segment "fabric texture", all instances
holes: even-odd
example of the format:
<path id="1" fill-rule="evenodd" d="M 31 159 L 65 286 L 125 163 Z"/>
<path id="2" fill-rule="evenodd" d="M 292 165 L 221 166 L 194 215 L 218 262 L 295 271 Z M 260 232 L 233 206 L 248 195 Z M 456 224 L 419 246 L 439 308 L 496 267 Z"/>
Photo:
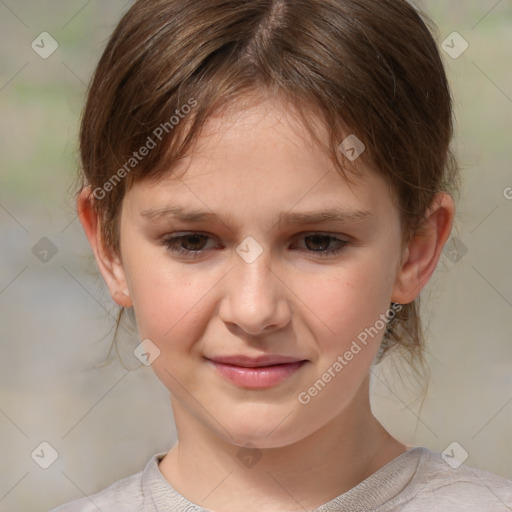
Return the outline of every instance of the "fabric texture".
<path id="1" fill-rule="evenodd" d="M 387 464 L 353 488 L 314 510 L 313 512 L 426 512 L 508 512 L 512 511 L 512 481 L 486 471 L 464 465 L 454 469 L 445 462 L 440 454 L 423 447 L 413 447 Z M 158 464 L 166 453 L 153 455 L 143 471 L 118 481 L 102 491 L 91 496 L 82 498 L 56 508 L 49 512 L 209 512 L 209 510 L 191 502 L 175 490 L 159 471 Z"/>

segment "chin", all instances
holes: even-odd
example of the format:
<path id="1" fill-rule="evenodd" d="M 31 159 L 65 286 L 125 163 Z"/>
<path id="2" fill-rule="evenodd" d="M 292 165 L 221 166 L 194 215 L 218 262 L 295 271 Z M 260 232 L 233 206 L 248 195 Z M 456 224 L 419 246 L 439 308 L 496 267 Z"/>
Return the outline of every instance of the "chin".
<path id="1" fill-rule="evenodd" d="M 252 446 L 263 449 L 278 448 L 293 444 L 300 441 L 312 433 L 307 430 L 308 428 L 303 421 L 298 422 L 294 414 L 265 415 L 256 413 L 250 414 L 246 413 L 236 420 L 236 418 L 231 417 L 231 421 L 224 425 L 232 437 L 226 436 L 227 434 L 222 430 L 222 434 L 231 444 L 242 447 Z M 302 422 L 301 429 L 297 426 Z"/>

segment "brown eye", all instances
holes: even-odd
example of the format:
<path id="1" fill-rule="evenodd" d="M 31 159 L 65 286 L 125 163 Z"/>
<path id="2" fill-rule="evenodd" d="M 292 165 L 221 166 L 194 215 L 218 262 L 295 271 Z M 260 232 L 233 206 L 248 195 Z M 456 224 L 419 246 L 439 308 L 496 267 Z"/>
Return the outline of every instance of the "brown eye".
<path id="1" fill-rule="evenodd" d="M 208 237 L 204 235 L 192 234 L 194 235 L 188 235 L 181 237 L 181 246 L 188 250 L 195 251 L 200 250 L 203 248 Z"/>
<path id="2" fill-rule="evenodd" d="M 319 233 L 303 237 L 305 247 L 307 251 L 312 253 L 321 257 L 335 255 L 341 251 L 348 243 L 347 241 L 333 236 Z"/>
<path id="3" fill-rule="evenodd" d="M 209 236 L 198 233 L 191 233 L 177 236 L 168 236 L 163 239 L 163 243 L 170 251 L 183 256 L 193 257 L 201 254 L 210 238 Z"/>
<path id="4" fill-rule="evenodd" d="M 314 235 L 305 237 L 306 245 L 310 250 L 317 251 L 325 251 L 332 241 L 332 237 L 324 235 Z"/>

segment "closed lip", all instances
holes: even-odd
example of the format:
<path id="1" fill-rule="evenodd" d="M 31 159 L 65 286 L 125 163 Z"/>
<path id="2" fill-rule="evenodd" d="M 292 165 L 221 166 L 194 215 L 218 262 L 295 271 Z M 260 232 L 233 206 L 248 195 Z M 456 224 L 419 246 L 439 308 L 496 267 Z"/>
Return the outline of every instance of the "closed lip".
<path id="1" fill-rule="evenodd" d="M 296 363 L 306 361 L 303 359 L 293 357 L 278 355 L 266 355 L 254 357 L 242 355 L 230 355 L 228 356 L 218 356 L 207 358 L 211 361 L 217 363 L 249 368 L 253 368 L 270 366 L 274 365 Z"/>

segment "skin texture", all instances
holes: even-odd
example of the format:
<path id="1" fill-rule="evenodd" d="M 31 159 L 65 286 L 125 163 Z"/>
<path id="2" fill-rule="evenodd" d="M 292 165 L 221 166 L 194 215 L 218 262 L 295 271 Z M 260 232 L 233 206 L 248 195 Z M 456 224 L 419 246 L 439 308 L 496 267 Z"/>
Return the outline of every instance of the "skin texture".
<path id="1" fill-rule="evenodd" d="M 134 307 L 140 338 L 149 339 L 161 350 L 152 367 L 171 395 L 179 441 L 159 465 L 164 477 L 190 501 L 219 512 L 310 510 L 345 492 L 408 449 L 393 438 L 372 415 L 369 399 L 370 368 L 385 329 L 381 329 L 306 406 L 298 401 L 298 394 L 309 389 L 366 328 L 372 327 L 391 304 L 412 302 L 430 278 L 451 228 L 454 211 L 451 197 L 439 193 L 428 212 L 424 228 L 405 247 L 401 245 L 400 218 L 385 181 L 363 164 L 350 186 L 335 170 L 331 161 L 316 146 L 285 104 L 268 98 L 241 109 L 233 108 L 209 122 L 188 158 L 179 164 L 179 176 L 170 174 L 158 182 L 140 181 L 128 191 L 121 207 L 120 256 L 104 251 L 88 187 L 78 197 L 79 216 L 113 298 L 124 307 Z M 266 389 L 248 389 L 233 384 L 218 373 L 206 358 L 238 354 L 250 355 L 277 354 L 308 360 L 304 366 L 283 382 Z M 277 225 L 278 214 L 322 210 L 334 206 L 350 211 L 366 211 L 366 218 L 320 224 Z M 196 223 L 176 221 L 154 212 L 169 205 L 215 212 L 215 219 Z M 165 244 L 165 236 L 196 231 L 210 238 L 181 240 L 175 247 L 203 250 L 196 258 L 175 254 Z M 250 235 L 264 251 L 253 263 L 246 263 L 235 250 Z M 320 256 L 318 250 L 338 246 L 332 239 L 307 238 L 314 234 L 334 236 L 347 242 L 336 255 Z M 247 445 L 246 452 L 261 458 L 251 468 L 243 464 L 240 450 Z"/>

